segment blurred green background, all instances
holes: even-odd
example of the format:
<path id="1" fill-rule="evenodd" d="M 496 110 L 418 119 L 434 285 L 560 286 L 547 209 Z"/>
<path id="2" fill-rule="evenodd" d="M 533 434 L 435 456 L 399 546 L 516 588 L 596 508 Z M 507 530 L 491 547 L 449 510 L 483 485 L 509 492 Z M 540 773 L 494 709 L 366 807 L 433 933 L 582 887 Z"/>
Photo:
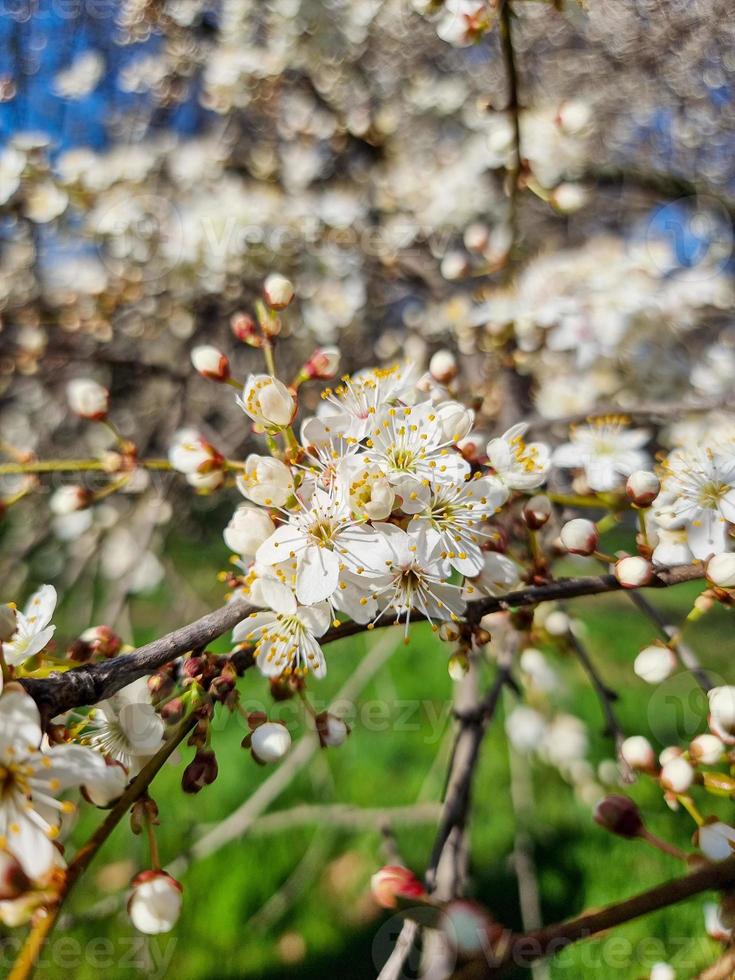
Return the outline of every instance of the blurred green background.
<path id="1" fill-rule="evenodd" d="M 261 815 L 247 834 L 183 870 L 184 909 L 173 933 L 148 939 L 134 933 L 119 897 L 133 873 L 147 866 L 147 842 L 120 825 L 68 903 L 68 912 L 43 960 L 40 975 L 46 978 L 116 976 L 176 977 L 185 980 L 245 977 L 282 978 L 374 978 L 396 936 L 396 921 L 373 905 L 367 888 L 371 874 L 386 861 L 380 829 L 353 829 L 293 818 L 278 826 Z M 328 704 L 375 644 L 394 651 L 357 698 L 351 738 L 340 749 L 314 752 L 274 798 L 268 814 L 301 805 L 344 803 L 370 809 L 431 803 L 440 799 L 452 735 L 450 709 L 453 684 L 446 671 L 447 652 L 426 627 L 416 627 L 407 647 L 391 628 L 329 646 L 327 678 L 310 686 L 317 705 Z M 545 924 L 628 895 L 680 873 L 678 863 L 640 843 L 613 838 L 592 822 L 590 804 L 581 802 L 554 769 L 532 760 L 534 811 L 522 821 L 533 842 Z M 635 677 L 630 666 L 637 651 L 656 633 L 623 595 L 578 600 L 571 608 L 587 625 L 589 649 L 606 681 L 621 693 L 617 712 L 626 732 L 650 734 L 658 747 L 700 730 L 703 704 L 686 675 L 654 690 Z M 704 896 L 625 926 L 609 937 L 577 944 L 549 964 L 551 978 L 646 978 L 655 962 L 668 959 L 681 977 L 692 977 L 716 956 L 717 945 L 701 937 Z M 183 795 L 178 783 L 191 749 L 163 771 L 151 788 L 162 815 L 158 835 L 163 863 L 169 863 L 252 796 L 280 768 L 256 766 L 239 744 L 246 731 L 241 718 L 220 714 L 213 743 L 221 769 L 216 783 L 195 796 Z M 516 826 L 509 795 L 509 761 L 502 716 L 515 702 L 510 694 L 486 737 L 476 781 L 471 823 L 471 893 L 508 926 L 521 928 L 517 885 L 510 860 Z M 185 526 L 168 533 L 163 554 L 179 574 L 151 595 L 130 599 L 130 616 L 138 644 L 215 606 L 222 597 L 216 574 L 224 559 L 216 529 L 219 508 L 206 507 Z M 566 684 L 559 703 L 589 724 L 593 765 L 611 757 L 611 743 L 603 736 L 600 707 L 576 661 L 550 650 L 549 657 Z M 686 814 L 669 812 L 655 787 L 641 779 L 629 792 L 645 806 L 652 831 L 686 848 L 694 825 Z M 727 613 L 716 609 L 693 631 L 693 645 L 715 674 L 726 666 Z M 421 874 L 430 852 L 435 826 L 432 813 L 419 824 L 396 823 L 395 840 L 405 862 Z M 674 620 L 685 614 L 698 590 L 695 583 L 649 596 Z M 241 681 L 242 702 L 250 709 L 268 701 L 265 681 L 251 670 Z M 73 599 L 64 599 L 58 621 L 61 638 L 79 631 L 81 587 Z M 295 747 L 304 728 L 296 703 L 267 706 L 289 723 Z M 72 840 L 78 844 L 103 815 L 85 811 Z M 405 977 L 418 975 L 409 963 Z M 214 648 L 227 648 L 225 637 Z"/>

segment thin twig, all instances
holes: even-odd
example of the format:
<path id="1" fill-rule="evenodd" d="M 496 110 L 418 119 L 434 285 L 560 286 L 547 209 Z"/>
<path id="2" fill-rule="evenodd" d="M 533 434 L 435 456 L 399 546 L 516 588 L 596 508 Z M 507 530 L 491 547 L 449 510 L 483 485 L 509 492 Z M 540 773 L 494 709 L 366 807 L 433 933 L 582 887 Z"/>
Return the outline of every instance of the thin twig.
<path id="1" fill-rule="evenodd" d="M 634 775 L 630 767 L 621 756 L 621 747 L 625 738 L 625 734 L 619 722 L 613 705 L 618 699 L 617 693 L 604 682 L 589 654 L 586 647 L 573 628 L 568 631 L 568 640 L 577 658 L 588 677 L 598 697 L 605 720 L 604 734 L 613 740 L 623 779 L 627 782 L 633 782 Z"/>

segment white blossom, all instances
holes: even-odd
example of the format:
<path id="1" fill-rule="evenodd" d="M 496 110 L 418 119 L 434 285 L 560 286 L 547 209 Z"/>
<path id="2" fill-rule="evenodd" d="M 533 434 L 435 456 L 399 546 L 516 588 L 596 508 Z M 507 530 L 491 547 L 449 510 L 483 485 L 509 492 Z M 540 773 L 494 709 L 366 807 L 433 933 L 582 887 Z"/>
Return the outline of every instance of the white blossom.
<path id="1" fill-rule="evenodd" d="M 11 639 L 3 643 L 3 656 L 9 665 L 16 666 L 43 650 L 52 638 L 56 627 L 50 624 L 57 603 L 57 593 L 52 585 L 44 585 L 31 596 L 22 612 L 16 610 L 16 630 Z"/>
<path id="2" fill-rule="evenodd" d="M 317 679 L 326 675 L 326 665 L 322 651 L 317 639 L 327 631 L 331 622 L 330 608 L 325 602 L 310 606 L 299 606 L 293 596 L 287 597 L 280 591 L 267 596 L 273 608 L 262 612 L 253 613 L 234 628 L 232 636 L 235 643 L 249 642 L 255 645 L 256 664 L 265 676 L 273 677 L 294 673 L 301 675 L 311 671 Z"/>
<path id="3" fill-rule="evenodd" d="M 583 469 L 588 483 L 592 490 L 603 492 L 614 490 L 634 471 L 644 469 L 650 460 L 647 454 L 640 449 L 651 437 L 646 429 L 627 429 L 625 420 L 601 418 L 585 426 L 578 426 L 571 429 L 569 442 L 557 448 L 552 455 L 552 461 L 556 466 Z"/>
<path id="4" fill-rule="evenodd" d="M 497 478 L 510 490 L 530 490 L 537 489 L 545 482 L 550 466 L 549 447 L 540 442 L 525 443 L 524 438 L 528 426 L 522 422 L 511 427 L 500 437 L 491 440 L 487 446 L 488 463 Z"/>
<path id="5" fill-rule="evenodd" d="M 73 811 L 75 807 L 71 801 L 59 799 L 59 794 L 73 787 L 92 782 L 104 773 L 105 763 L 101 755 L 90 748 L 71 744 L 57 745 L 41 751 L 42 732 L 39 712 L 34 700 L 17 685 L 8 685 L 0 697 L 0 716 L 2 720 L 0 731 L 0 845 L 15 856 L 29 877 L 39 878 L 51 869 L 59 857 L 53 842 L 58 836 L 63 815 Z"/>
<path id="6" fill-rule="evenodd" d="M 89 717 L 89 742 L 102 753 L 122 763 L 131 775 L 135 775 L 150 757 L 156 753 L 163 743 L 164 723 L 152 705 L 147 680 L 144 676 L 126 686 L 109 698 L 98 703 L 91 711 Z"/>

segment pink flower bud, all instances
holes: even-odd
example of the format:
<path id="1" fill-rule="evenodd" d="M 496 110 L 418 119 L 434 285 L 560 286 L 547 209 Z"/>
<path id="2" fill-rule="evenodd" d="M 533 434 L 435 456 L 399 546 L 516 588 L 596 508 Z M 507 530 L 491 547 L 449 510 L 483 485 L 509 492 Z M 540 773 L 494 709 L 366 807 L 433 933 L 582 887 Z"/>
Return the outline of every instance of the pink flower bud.
<path id="1" fill-rule="evenodd" d="M 292 282 L 280 274 L 272 273 L 266 278 L 263 289 L 263 293 L 267 304 L 274 310 L 282 310 L 289 306 L 294 296 L 294 287 Z"/>
<path id="2" fill-rule="evenodd" d="M 242 312 L 238 312 L 233 315 L 230 321 L 230 327 L 233 334 L 237 339 L 244 343 L 251 343 L 252 340 L 257 337 L 257 326 L 255 320 L 249 314 Z"/>
<path id="3" fill-rule="evenodd" d="M 639 556 L 629 556 L 616 561 L 613 572 L 615 577 L 623 588 L 638 588 L 646 585 L 651 581 L 653 574 L 653 568 L 650 562 Z"/>
<path id="4" fill-rule="evenodd" d="M 621 795 L 613 794 L 602 799 L 597 805 L 594 812 L 594 819 L 598 824 L 616 835 L 628 838 L 635 838 L 641 836 L 645 829 L 639 809 L 633 800 Z"/>
<path id="5" fill-rule="evenodd" d="M 660 488 L 660 482 L 655 473 L 645 470 L 636 470 L 629 476 L 626 485 L 626 493 L 631 502 L 640 507 L 648 507 L 658 495 Z"/>
<path id="6" fill-rule="evenodd" d="M 339 349 L 335 347 L 327 347 L 318 349 L 314 352 L 305 365 L 303 369 L 303 374 L 310 379 L 328 380 L 336 377 L 339 367 L 341 355 Z"/>
<path id="7" fill-rule="evenodd" d="M 709 582 L 718 587 L 724 589 L 730 589 L 735 588 L 735 553 L 723 553 L 713 555 L 706 564 L 706 576 Z"/>
<path id="8" fill-rule="evenodd" d="M 91 655 L 97 657 L 111 657 L 119 653 L 122 646 L 122 638 L 106 625 L 99 625 L 88 628 L 81 634 L 80 640 L 90 648 Z"/>
<path id="9" fill-rule="evenodd" d="M 642 771 L 653 771 L 656 766 L 656 757 L 653 749 L 649 741 L 643 736 L 632 736 L 624 740 L 620 748 L 620 752 L 623 759 L 632 769 Z"/>
<path id="10" fill-rule="evenodd" d="M 371 879 L 371 890 L 374 899 L 380 907 L 391 909 L 398 907 L 399 899 L 423 898 L 426 894 L 423 884 L 408 868 L 396 866 L 385 866 L 373 875 Z"/>
<path id="11" fill-rule="evenodd" d="M 180 915 L 182 900 L 182 885 L 165 871 L 143 871 L 132 880 L 133 890 L 128 902 L 127 909 L 131 922 L 136 929 L 144 934 L 153 935 L 169 932 L 175 925 Z"/>
<path id="12" fill-rule="evenodd" d="M 660 777 L 661 785 L 666 789 L 678 795 L 685 793 L 690 787 L 694 779 L 694 770 L 688 761 L 681 756 L 666 762 L 661 771 Z"/>
<path id="13" fill-rule="evenodd" d="M 550 499 L 541 493 L 530 498 L 523 507 L 523 517 L 527 526 L 533 530 L 537 530 L 544 526 L 550 518 L 552 511 L 552 505 Z"/>
<path id="14" fill-rule="evenodd" d="M 429 364 L 429 372 L 434 380 L 440 384 L 448 384 L 457 376 L 458 370 L 457 360 L 451 351 L 443 349 L 436 352 L 431 358 Z"/>
<path id="15" fill-rule="evenodd" d="M 67 386 L 67 397 L 70 409 L 80 417 L 91 420 L 103 420 L 107 415 L 109 403 L 109 392 L 96 382 L 89 379 L 77 379 L 70 382 Z"/>
<path id="16" fill-rule="evenodd" d="M 582 518 L 576 518 L 564 524 L 560 532 L 561 543 L 569 553 L 579 555 L 590 555 L 594 553 L 599 542 L 599 533 L 596 526 L 592 521 Z"/>
<path id="17" fill-rule="evenodd" d="M 652 644 L 641 651 L 637 656 L 632 667 L 638 677 L 650 684 L 658 684 L 670 676 L 677 667 L 677 659 L 673 651 L 668 647 L 657 644 Z"/>
<path id="18" fill-rule="evenodd" d="M 191 361 L 196 371 L 205 378 L 217 381 L 226 381 L 230 376 L 230 367 L 228 358 L 214 346 L 208 345 L 201 345 L 193 348 L 191 352 Z"/>

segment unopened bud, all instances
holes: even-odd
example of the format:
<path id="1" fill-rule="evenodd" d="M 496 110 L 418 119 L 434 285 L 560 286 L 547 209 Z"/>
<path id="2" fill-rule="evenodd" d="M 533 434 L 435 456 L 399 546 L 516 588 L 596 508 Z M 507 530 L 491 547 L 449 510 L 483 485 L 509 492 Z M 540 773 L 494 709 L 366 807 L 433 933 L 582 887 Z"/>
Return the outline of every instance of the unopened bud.
<path id="1" fill-rule="evenodd" d="M 526 524 L 531 530 L 537 530 L 544 526 L 550 518 L 552 511 L 552 505 L 550 499 L 545 495 L 539 494 L 530 498 L 523 507 L 523 517 Z"/>
<path id="2" fill-rule="evenodd" d="M 328 380 L 336 377 L 339 370 L 341 355 L 338 347 L 325 347 L 315 351 L 303 367 L 303 375 L 309 379 Z"/>
<path id="3" fill-rule="evenodd" d="M 155 935 L 168 932 L 174 927 L 180 915 L 182 900 L 182 885 L 165 871 L 144 871 L 136 876 L 132 883 L 133 889 L 127 905 L 128 914 L 133 925 L 139 931 L 148 935 Z"/>
<path id="4" fill-rule="evenodd" d="M 63 516 L 86 508 L 90 503 L 92 496 L 88 490 L 78 485 L 66 485 L 58 488 L 54 491 L 49 501 L 49 508 L 52 513 L 58 516 Z"/>
<path id="5" fill-rule="evenodd" d="M 683 794 L 689 789 L 693 782 L 695 773 L 689 762 L 681 756 L 667 761 L 661 770 L 660 779 L 661 785 L 666 789 L 676 794 Z"/>
<path id="6" fill-rule="evenodd" d="M 451 656 L 448 663 L 448 672 L 451 679 L 458 682 L 464 678 L 468 672 L 470 666 L 469 659 L 466 653 L 462 652 L 458 652 Z"/>
<path id="7" fill-rule="evenodd" d="M 255 760 L 263 764 L 268 764 L 280 761 L 289 751 L 291 744 L 291 736 L 285 725 L 274 722 L 267 722 L 254 729 L 250 741 L 251 752 Z"/>
<path id="8" fill-rule="evenodd" d="M 272 273 L 266 278 L 263 288 L 263 294 L 266 302 L 273 310 L 282 310 L 289 306 L 294 296 L 294 287 L 292 282 L 280 274 Z"/>
<path id="9" fill-rule="evenodd" d="M 72 411 L 80 417 L 91 420 L 101 420 L 106 417 L 109 405 L 109 391 L 96 382 L 89 379 L 77 379 L 70 382 L 67 386 L 67 400 Z"/>
<path id="10" fill-rule="evenodd" d="M 656 757 L 653 748 L 648 740 L 643 736 L 630 736 L 623 741 L 620 748 L 621 757 L 632 769 L 647 772 L 653 771 L 656 766 Z"/>
<path id="11" fill-rule="evenodd" d="M 709 723 L 716 735 L 731 737 L 735 735 L 735 686 L 725 685 L 714 688 L 708 692 L 709 708 Z"/>
<path id="12" fill-rule="evenodd" d="M 672 760 L 680 757 L 684 754 L 683 749 L 679 746 L 668 746 L 663 749 L 659 755 L 659 763 L 662 767 Z"/>
<path id="13" fill-rule="evenodd" d="M 570 620 L 568 615 L 564 612 L 560 610 L 555 610 L 548 614 L 545 619 L 543 624 L 547 633 L 552 636 L 562 637 L 567 635 L 570 630 Z"/>
<path id="14" fill-rule="evenodd" d="M 276 427 L 281 428 L 290 424 L 296 411 L 296 403 L 290 391 L 281 381 L 268 375 L 249 375 L 238 403 L 248 416 L 257 424 L 267 428 Z"/>
<path id="15" fill-rule="evenodd" d="M 350 733 L 350 728 L 344 720 L 328 712 L 323 712 L 315 717 L 315 723 L 320 743 L 323 748 L 332 747 L 338 747 L 345 742 Z"/>
<path id="16" fill-rule="evenodd" d="M 431 358 L 429 364 L 429 372 L 434 380 L 440 384 L 445 385 L 452 381 L 457 375 L 458 371 L 458 364 L 456 358 L 452 352 L 446 349 L 442 349 L 434 353 Z"/>
<path id="17" fill-rule="evenodd" d="M 170 668 L 164 667 L 149 677 L 147 682 L 148 688 L 155 699 L 163 699 L 172 693 L 175 685 L 175 681 Z"/>
<path id="18" fill-rule="evenodd" d="M 182 791 L 193 794 L 197 793 L 206 786 L 214 782 L 218 774 L 218 767 L 215 755 L 211 750 L 200 748 L 193 759 L 185 769 L 182 778 Z"/>
<path id="19" fill-rule="evenodd" d="M 160 708 L 160 716 L 167 725 L 171 725 L 176 723 L 183 718 L 185 710 L 185 705 L 181 698 L 176 697 L 169 701 Z"/>
<path id="20" fill-rule="evenodd" d="M 444 906 L 440 921 L 440 928 L 451 948 L 465 958 L 475 957 L 488 954 L 498 942 L 502 940 L 503 927 L 491 917 L 487 911 L 476 902 L 465 899 L 454 899 Z"/>
<path id="21" fill-rule="evenodd" d="M 728 589 L 735 588 L 735 553 L 720 553 L 712 556 L 707 563 L 705 572 L 707 580 L 712 584 L 723 589 Z"/>
<path id="22" fill-rule="evenodd" d="M 371 889 L 373 897 L 379 906 L 384 908 L 393 909 L 398 907 L 399 899 L 423 898 L 426 894 L 425 888 L 418 878 L 407 868 L 395 865 L 383 867 L 371 877 Z"/>
<path id="23" fill-rule="evenodd" d="M 638 677 L 650 684 L 656 684 L 660 683 L 671 675 L 677 667 L 677 657 L 669 647 L 657 644 L 652 644 L 641 651 L 634 660 L 633 669 Z"/>
<path id="24" fill-rule="evenodd" d="M 467 257 L 464 253 L 457 251 L 451 251 L 444 256 L 440 264 L 440 270 L 442 275 L 446 280 L 453 281 L 458 280 L 465 276 L 469 270 L 469 263 Z"/>
<path id="25" fill-rule="evenodd" d="M 196 371 L 204 377 L 212 380 L 224 382 L 230 377 L 230 367 L 228 357 L 212 345 L 201 345 L 193 348 L 191 352 L 191 361 Z"/>
<path id="26" fill-rule="evenodd" d="M 231 317 L 230 324 L 231 330 L 234 336 L 243 343 L 247 343 L 253 346 L 253 341 L 259 341 L 256 322 L 249 314 L 242 312 L 238 312 Z"/>
<path id="27" fill-rule="evenodd" d="M 473 223 L 466 228 L 463 238 L 464 244 L 468 251 L 475 252 L 483 252 L 488 246 L 490 239 L 490 230 L 487 225 L 479 223 Z"/>
<path id="28" fill-rule="evenodd" d="M 722 757 L 725 751 L 725 747 L 721 739 L 712 734 L 706 733 L 694 738 L 690 744 L 689 751 L 691 759 L 697 764 L 714 765 L 718 763 Z"/>
<path id="29" fill-rule="evenodd" d="M 639 556 L 628 556 L 617 561 L 613 570 L 613 574 L 623 588 L 638 588 L 649 584 L 653 575 L 653 568 L 650 562 Z"/>
<path id="30" fill-rule="evenodd" d="M 629 475 L 626 485 L 626 493 L 631 502 L 640 507 L 648 507 L 658 495 L 660 490 L 660 481 L 654 472 L 646 470 L 638 470 Z"/>
<path id="31" fill-rule="evenodd" d="M 81 633 L 80 640 L 88 646 L 93 657 L 112 657 L 118 654 L 122 646 L 122 638 L 109 627 L 103 624 L 91 627 Z"/>
<path id="32" fill-rule="evenodd" d="M 560 534 L 561 542 L 566 551 L 572 554 L 581 555 L 590 555 L 594 553 L 599 542 L 599 533 L 596 526 L 592 521 L 582 518 L 576 518 L 567 522 L 562 528 Z"/>
<path id="33" fill-rule="evenodd" d="M 597 805 L 594 812 L 594 819 L 598 824 L 616 835 L 627 838 L 635 838 L 641 836 L 645 829 L 640 812 L 636 804 L 630 798 L 620 795 L 610 795 L 601 800 Z"/>

